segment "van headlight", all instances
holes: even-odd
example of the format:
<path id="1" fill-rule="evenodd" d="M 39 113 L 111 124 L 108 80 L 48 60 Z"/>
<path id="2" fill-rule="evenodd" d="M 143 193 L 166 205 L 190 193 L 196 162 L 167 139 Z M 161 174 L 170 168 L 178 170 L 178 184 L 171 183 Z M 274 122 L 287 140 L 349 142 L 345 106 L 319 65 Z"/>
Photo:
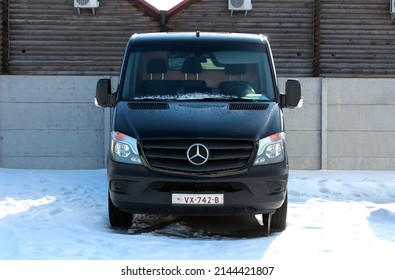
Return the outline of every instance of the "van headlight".
<path id="1" fill-rule="evenodd" d="M 142 165 L 140 157 L 137 146 L 137 141 L 136 139 L 119 132 L 113 131 L 111 134 L 111 154 L 113 159 L 118 162 L 132 164 Z"/>
<path id="2" fill-rule="evenodd" d="M 280 132 L 282 133 L 277 133 L 263 139 L 259 140 L 258 152 L 255 160 L 254 165 L 261 165 L 272 164 L 282 162 L 285 158 L 284 144 L 285 136 L 285 132 Z"/>

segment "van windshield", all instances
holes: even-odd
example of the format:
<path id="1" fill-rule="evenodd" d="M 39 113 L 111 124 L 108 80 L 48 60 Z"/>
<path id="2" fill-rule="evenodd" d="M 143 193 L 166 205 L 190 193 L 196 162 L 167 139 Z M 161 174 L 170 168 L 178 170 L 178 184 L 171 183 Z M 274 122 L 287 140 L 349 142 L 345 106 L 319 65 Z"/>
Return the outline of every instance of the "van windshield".
<path id="1" fill-rule="evenodd" d="M 275 101 L 274 82 L 267 52 L 265 46 L 256 44 L 232 45 L 205 44 L 193 45 L 186 43 L 178 44 L 141 45 L 133 46 L 126 61 L 126 69 L 121 87 L 122 100 L 245 100 Z"/>

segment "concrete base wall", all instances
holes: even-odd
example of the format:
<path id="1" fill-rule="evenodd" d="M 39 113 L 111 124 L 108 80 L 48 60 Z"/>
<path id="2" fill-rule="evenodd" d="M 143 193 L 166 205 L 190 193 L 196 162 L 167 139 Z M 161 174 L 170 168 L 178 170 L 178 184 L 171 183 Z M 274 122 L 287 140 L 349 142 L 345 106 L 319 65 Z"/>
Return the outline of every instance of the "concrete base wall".
<path id="1" fill-rule="evenodd" d="M 17 168 L 64 169 L 103 168 L 104 164 L 104 110 L 95 107 L 93 103 L 97 77 L 54 77 L 32 76 L 0 76 L 0 167 Z"/>
<path id="2" fill-rule="evenodd" d="M 395 79 L 318 78 L 300 79 L 304 98 L 304 105 L 302 109 L 284 110 L 286 122 L 288 146 L 291 168 L 298 169 L 328 169 L 395 170 L 395 121 L 394 117 L 395 111 Z M 284 87 L 286 79 L 279 79 L 280 88 Z"/>
<path id="3" fill-rule="evenodd" d="M 85 169 L 104 168 L 108 148 L 110 125 L 110 110 L 97 108 L 93 104 L 96 82 L 100 77 L 0 76 L 0 167 L 12 168 L 59 169 Z M 348 169 L 395 170 L 395 146 L 392 141 L 395 137 L 395 122 L 393 118 L 395 107 L 394 91 L 395 79 L 344 79 L 322 78 L 300 78 L 304 99 L 304 106 L 300 109 L 284 109 L 287 137 L 287 144 L 291 169 Z M 286 79 L 279 79 L 280 88 L 283 92 Z"/>
<path id="4" fill-rule="evenodd" d="M 364 169 L 395 170 L 395 147 L 394 143 L 395 135 L 395 79 L 323 79 L 324 87 L 327 101 L 325 105 L 327 108 L 325 119 L 326 117 L 327 126 L 325 132 L 326 151 L 324 155 L 323 167 L 329 169 Z"/>

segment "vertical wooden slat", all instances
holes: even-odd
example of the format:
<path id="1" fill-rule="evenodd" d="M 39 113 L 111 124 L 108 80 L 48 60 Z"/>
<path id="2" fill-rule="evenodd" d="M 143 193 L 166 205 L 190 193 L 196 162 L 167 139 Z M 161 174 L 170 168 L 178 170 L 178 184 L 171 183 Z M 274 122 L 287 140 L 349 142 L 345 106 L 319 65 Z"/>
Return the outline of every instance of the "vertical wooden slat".
<path id="1" fill-rule="evenodd" d="M 0 74 L 2 74 L 4 73 L 3 64 L 3 49 L 4 41 L 3 26 L 5 23 L 5 21 L 3 21 L 3 1 L 5 0 L 0 0 Z"/>
<path id="2" fill-rule="evenodd" d="M 313 75 L 314 77 L 318 77 L 320 75 L 321 71 L 320 61 L 321 47 L 321 35 L 320 37 L 321 29 L 321 0 L 315 0 L 314 5 L 314 27 L 313 25 L 314 31 L 314 44 L 313 65 Z"/>
<path id="3" fill-rule="evenodd" d="M 6 74 L 8 71 L 7 65 L 8 57 L 7 59 L 8 51 L 8 0 L 0 0 L 0 66 L 1 64 L 0 70 L 0 74 Z"/>

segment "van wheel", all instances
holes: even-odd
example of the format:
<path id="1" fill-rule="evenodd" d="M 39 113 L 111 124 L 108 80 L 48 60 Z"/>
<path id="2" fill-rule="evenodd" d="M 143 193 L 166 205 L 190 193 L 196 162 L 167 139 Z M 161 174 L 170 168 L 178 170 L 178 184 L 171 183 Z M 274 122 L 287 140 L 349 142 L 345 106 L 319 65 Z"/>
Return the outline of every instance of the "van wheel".
<path id="1" fill-rule="evenodd" d="M 133 214 L 124 212 L 120 210 L 112 203 L 110 196 L 110 194 L 108 194 L 108 206 L 109 220 L 112 227 L 129 227 L 132 225 L 133 219 Z"/>
<path id="2" fill-rule="evenodd" d="M 287 213 L 288 203 L 288 197 L 287 193 L 283 204 L 280 208 L 279 208 L 272 214 L 271 223 L 271 229 L 274 231 L 281 231 L 285 230 L 286 226 Z M 262 215 L 263 223 L 268 226 L 268 222 L 269 214 L 264 214 Z"/>

